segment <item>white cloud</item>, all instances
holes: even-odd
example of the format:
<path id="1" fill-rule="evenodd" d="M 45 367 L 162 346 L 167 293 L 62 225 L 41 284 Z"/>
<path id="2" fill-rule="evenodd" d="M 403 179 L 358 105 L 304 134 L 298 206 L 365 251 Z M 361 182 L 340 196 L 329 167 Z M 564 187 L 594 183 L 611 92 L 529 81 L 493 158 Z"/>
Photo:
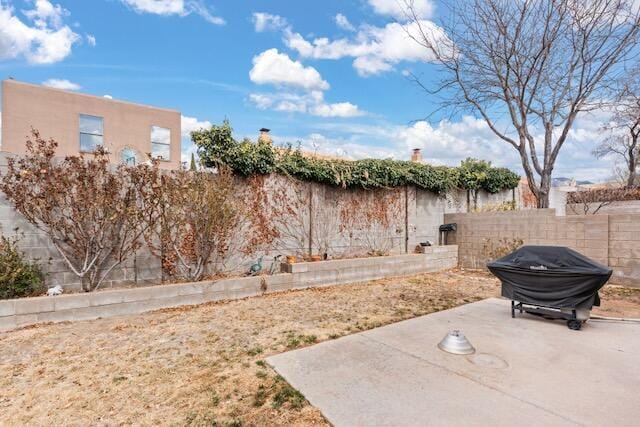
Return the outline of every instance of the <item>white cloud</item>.
<path id="1" fill-rule="evenodd" d="M 418 121 L 409 126 L 395 129 L 395 137 L 404 151 L 408 152 L 414 148 L 422 148 L 424 157 L 435 163 L 454 165 L 466 157 L 481 157 L 488 160 L 498 159 L 501 164 L 505 159 L 515 161 L 519 158 L 512 147 L 498 140 L 483 120 L 468 116 L 464 116 L 460 121 L 454 122 L 443 120 L 434 127 L 428 121 Z"/>
<path id="2" fill-rule="evenodd" d="M 496 137 L 483 120 L 469 116 L 465 116 L 455 121 L 444 120 L 433 124 L 426 121 L 418 121 L 409 125 L 396 125 L 392 124 L 376 125 L 329 121 L 316 124 L 315 129 L 329 141 L 318 150 L 323 153 L 335 155 L 337 149 L 343 148 L 352 158 L 375 157 L 391 157 L 399 159 L 408 159 L 413 148 L 421 148 L 426 162 L 454 166 L 469 156 L 488 160 L 497 166 L 507 167 L 522 175 L 521 161 L 517 152 L 513 147 Z M 595 111 L 578 117 L 573 128 L 561 150 L 553 173 L 553 177 L 566 177 L 595 182 L 606 181 L 612 178 L 615 162 L 614 158 L 598 159 L 591 153 L 603 137 L 601 126 L 611 118 L 607 112 Z M 543 134 L 537 131 L 533 137 L 538 141 L 543 141 Z"/>
<path id="3" fill-rule="evenodd" d="M 185 16 L 195 13 L 210 23 L 217 25 L 223 25 L 226 23 L 224 19 L 218 16 L 214 15 L 202 0 L 120 0 L 125 4 L 138 13 L 147 13 L 168 16 L 172 15 Z"/>
<path id="4" fill-rule="evenodd" d="M 338 13 L 334 18 L 334 20 L 337 26 L 342 29 L 346 31 L 355 31 L 355 28 L 351 23 L 346 16 L 340 13 Z"/>
<path id="5" fill-rule="evenodd" d="M 370 5 L 379 14 L 393 16 L 401 22 L 391 22 L 382 27 L 362 24 L 357 31 L 344 14 L 340 13 L 335 15 L 334 20 L 339 28 L 352 32 L 352 36 L 335 39 L 320 37 L 308 40 L 294 29 L 283 17 L 266 13 L 254 13 L 253 18 L 256 31 L 274 30 L 282 29 L 284 44 L 304 58 L 336 60 L 347 57 L 354 58 L 353 65 L 359 75 L 366 77 L 390 71 L 397 64 L 404 61 L 413 62 L 426 62 L 434 60 L 432 53 L 417 41 L 427 36 L 433 44 L 440 45 L 444 48 L 450 47 L 451 43 L 443 29 L 427 19 L 433 11 L 433 3 L 429 0 L 369 0 Z M 405 15 L 405 9 L 409 3 L 413 4 L 414 11 L 418 21 L 399 19 Z"/>
<path id="6" fill-rule="evenodd" d="M 273 135 L 273 140 L 279 144 L 289 143 L 293 141 L 299 141 L 302 149 L 307 152 L 339 157 L 353 160 L 367 158 L 403 158 L 402 153 L 400 153 L 393 147 L 356 142 L 349 136 L 340 137 L 342 136 L 333 137 L 327 136 L 322 133 L 314 132 L 304 136 L 298 137 Z"/>
<path id="7" fill-rule="evenodd" d="M 353 104 L 349 102 L 342 102 L 338 103 L 326 104 L 321 104 L 314 107 L 310 110 L 311 114 L 323 117 L 354 117 L 363 115 L 363 111 L 359 110 L 358 106 Z"/>
<path id="8" fill-rule="evenodd" d="M 307 105 L 303 102 L 298 102 L 291 100 L 282 100 L 275 105 L 275 110 L 283 112 L 294 113 L 294 112 L 303 113 L 307 111 Z"/>
<path id="9" fill-rule="evenodd" d="M 466 115 L 459 121 L 453 122 L 445 120 L 435 124 L 424 121 L 419 121 L 409 125 L 386 124 L 372 125 L 345 122 L 326 122 L 317 124 L 316 128 L 323 134 L 332 134 L 336 138 L 344 142 L 343 146 L 350 145 L 352 154 L 358 152 L 357 158 L 368 157 L 390 157 L 398 159 L 408 159 L 413 148 L 421 148 L 426 162 L 438 165 L 456 165 L 465 158 L 471 156 L 492 160 L 495 165 L 511 167 L 515 170 L 519 170 L 519 157 L 515 150 L 507 144 L 497 139 L 483 121 Z"/>
<path id="10" fill-rule="evenodd" d="M 298 112 L 303 113 L 307 112 L 308 105 L 315 103 L 313 96 L 306 94 L 300 94 L 285 92 L 281 92 L 279 93 L 268 93 L 250 94 L 249 98 L 256 108 L 263 109 L 272 109 L 283 112 Z M 320 91 L 320 98 L 324 97 Z"/>
<path id="11" fill-rule="evenodd" d="M 254 93 L 249 95 L 249 101 L 259 109 L 272 109 L 283 112 L 292 113 L 305 113 L 322 117 L 352 117 L 361 116 L 365 114 L 358 106 L 349 102 L 327 103 L 324 99 L 324 90 L 328 89 L 329 85 L 315 68 L 308 66 L 304 66 L 301 62 L 291 60 L 285 53 L 280 53 L 274 48 L 263 52 L 252 59 L 254 65 L 249 74 L 252 81 L 257 84 L 269 84 L 274 86 L 287 88 L 287 90 L 279 93 Z"/>
<path id="12" fill-rule="evenodd" d="M 360 76 L 366 77 L 388 71 L 393 68 L 392 64 L 388 62 L 381 58 L 374 56 L 362 56 L 356 58 L 353 62 L 354 67 Z"/>
<path id="13" fill-rule="evenodd" d="M 45 86 L 58 89 L 74 91 L 80 90 L 81 86 L 66 79 L 58 79 L 52 78 L 54 79 L 49 79 L 41 83 Z"/>
<path id="14" fill-rule="evenodd" d="M 324 80 L 316 69 L 310 66 L 305 67 L 301 62 L 292 60 L 285 53 L 279 53 L 277 49 L 273 48 L 261 53 L 253 58 L 253 66 L 249 74 L 251 81 L 257 84 L 270 84 L 278 86 L 284 86 L 295 87 L 310 90 L 318 89 L 325 90 L 329 88 L 329 84 Z"/>
<path id="15" fill-rule="evenodd" d="M 358 106 L 348 102 L 330 103 L 325 102 L 323 91 L 313 91 L 301 94 L 287 92 L 250 94 L 249 97 L 250 102 L 260 109 L 273 109 L 277 111 L 292 113 L 305 113 L 321 117 L 356 117 L 366 115 L 364 111 L 360 110 Z"/>
<path id="16" fill-rule="evenodd" d="M 214 25 L 225 25 L 226 21 L 221 17 L 213 14 L 213 12 L 205 5 L 203 1 L 194 1 L 196 0 L 187 2 L 186 10 L 186 14 L 195 13 L 208 22 Z"/>
<path id="17" fill-rule="evenodd" d="M 297 51 L 301 56 L 316 59 L 338 59 L 349 56 L 355 57 L 370 54 L 374 52 L 375 48 L 370 42 L 363 37 L 359 37 L 362 33 L 356 36 L 356 40 L 352 40 L 344 38 L 331 41 L 325 37 L 317 38 L 310 42 L 304 38 L 301 34 L 293 32 L 289 27 L 284 31 L 284 42 L 289 48 Z"/>
<path id="18" fill-rule="evenodd" d="M 183 0 L 122 0 L 125 4 L 129 6 L 139 13 L 149 13 L 163 15 L 168 15 L 177 14 L 181 15 L 185 13 L 185 6 Z"/>
<path id="19" fill-rule="evenodd" d="M 92 34 L 87 34 L 86 37 L 87 41 L 90 46 L 96 46 L 96 40 L 95 36 L 91 35 Z"/>
<path id="20" fill-rule="evenodd" d="M 257 12 L 253 14 L 253 21 L 256 32 L 262 32 L 270 30 L 279 30 L 284 28 L 288 25 L 286 19 L 278 15 L 274 15 L 267 13 Z"/>
<path id="21" fill-rule="evenodd" d="M 34 9 L 22 11 L 27 18 L 33 21 L 36 26 L 40 28 L 46 28 L 50 26 L 54 28 L 58 28 L 62 26 L 62 21 L 64 16 L 68 15 L 68 11 L 64 9 L 59 5 L 54 5 L 47 0 L 36 0 L 34 4 Z"/>
<path id="22" fill-rule="evenodd" d="M 422 32 L 432 37 L 435 42 L 441 43 L 447 40 L 444 31 L 431 21 L 421 20 L 422 21 L 402 24 L 396 22 L 390 23 L 382 27 L 364 26 L 351 38 L 342 38 L 333 40 L 323 37 L 308 41 L 303 36 L 289 28 L 284 29 L 284 42 L 289 48 L 298 52 L 301 56 L 316 59 L 340 59 L 346 57 L 354 57 L 354 67 L 361 76 L 368 76 L 391 70 L 395 64 L 404 61 L 414 62 L 434 60 L 432 54 L 411 37 L 420 38 Z"/>
<path id="23" fill-rule="evenodd" d="M 80 40 L 80 36 L 71 30 L 68 25 L 63 25 L 64 19 L 69 13 L 59 5 L 55 5 L 47 0 L 37 0 L 34 4 L 34 8 L 22 11 L 27 23 L 23 22 L 15 13 L 15 9 L 0 0 L 0 59 L 10 59 L 24 57 L 29 63 L 38 64 L 48 64 L 58 62 L 70 55 L 73 45 Z"/>
<path id="24" fill-rule="evenodd" d="M 108 99 L 112 99 L 114 98 L 110 95 L 106 94 L 102 96 L 105 98 Z"/>
<path id="25" fill-rule="evenodd" d="M 181 116 L 181 135 L 183 139 L 191 139 L 191 132 L 202 129 L 207 129 L 212 126 L 211 122 L 207 121 L 201 121 L 194 117 Z"/>
<path id="26" fill-rule="evenodd" d="M 430 0 L 368 0 L 369 4 L 377 14 L 390 16 L 400 21 L 407 21 L 412 19 L 409 9 L 409 5 L 411 5 L 415 14 L 419 18 L 428 18 L 433 14 L 434 8 L 433 2 Z"/>
<path id="27" fill-rule="evenodd" d="M 270 96 L 263 94 L 250 94 L 249 96 L 250 102 L 260 109 L 266 109 L 272 106 L 273 104 L 273 100 Z"/>

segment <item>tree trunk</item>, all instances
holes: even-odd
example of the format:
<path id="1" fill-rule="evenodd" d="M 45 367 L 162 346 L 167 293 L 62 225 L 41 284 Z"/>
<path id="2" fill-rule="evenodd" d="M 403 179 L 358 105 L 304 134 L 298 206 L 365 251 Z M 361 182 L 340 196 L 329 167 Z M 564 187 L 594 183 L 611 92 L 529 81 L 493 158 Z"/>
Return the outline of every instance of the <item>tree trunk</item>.
<path id="1" fill-rule="evenodd" d="M 537 196 L 538 200 L 537 207 L 541 209 L 549 207 L 549 197 L 551 185 L 551 175 L 550 171 L 544 171 L 541 175 L 541 180 Z"/>
<path id="2" fill-rule="evenodd" d="M 632 139 L 632 143 L 630 147 L 629 152 L 628 165 L 629 173 L 627 181 L 627 188 L 633 188 L 636 184 L 636 176 L 637 178 L 636 170 L 637 162 L 636 153 L 636 149 L 638 136 L 634 135 L 632 131 L 631 137 Z"/>
<path id="3" fill-rule="evenodd" d="M 627 187 L 632 189 L 635 185 L 636 179 L 636 168 L 631 163 L 629 166 L 629 173 L 627 183 Z"/>
<path id="4" fill-rule="evenodd" d="M 85 275 L 81 277 L 81 286 L 83 291 L 86 292 L 90 292 L 91 290 L 91 284 L 88 275 Z"/>

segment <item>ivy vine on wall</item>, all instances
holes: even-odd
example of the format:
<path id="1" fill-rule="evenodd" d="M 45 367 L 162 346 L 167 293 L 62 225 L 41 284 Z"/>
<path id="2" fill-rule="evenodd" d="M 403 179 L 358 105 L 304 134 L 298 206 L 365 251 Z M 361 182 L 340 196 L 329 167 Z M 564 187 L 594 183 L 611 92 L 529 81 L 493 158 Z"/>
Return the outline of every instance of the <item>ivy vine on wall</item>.
<path id="1" fill-rule="evenodd" d="M 243 176 L 264 175 L 272 173 L 284 174 L 303 181 L 309 181 L 346 188 L 361 188 L 365 189 L 388 188 L 410 185 L 439 194 L 443 194 L 455 188 L 476 191 L 480 189 L 493 193 L 518 187 L 520 177 L 509 169 L 492 167 L 490 162 L 471 159 L 464 160 L 460 167 L 434 166 L 415 162 L 386 159 L 369 159 L 357 160 L 325 159 L 304 155 L 300 149 L 295 149 L 290 145 L 286 147 L 274 147 L 271 143 L 260 141 L 255 143 L 247 139 L 236 141 L 233 137 L 230 123 L 225 120 L 222 125 L 196 131 L 192 133 L 192 139 L 196 145 L 201 162 L 204 166 L 213 167 L 224 165 L 228 167 L 235 173 Z"/>

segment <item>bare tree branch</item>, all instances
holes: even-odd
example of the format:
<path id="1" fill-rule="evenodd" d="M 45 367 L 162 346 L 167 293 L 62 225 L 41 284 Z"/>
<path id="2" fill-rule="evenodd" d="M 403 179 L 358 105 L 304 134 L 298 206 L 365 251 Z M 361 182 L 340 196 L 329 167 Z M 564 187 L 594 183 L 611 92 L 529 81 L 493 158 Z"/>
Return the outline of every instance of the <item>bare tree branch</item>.
<path id="1" fill-rule="evenodd" d="M 406 26 L 407 34 L 425 48 L 427 58 L 440 66 L 443 77 L 437 86 L 437 92 L 444 97 L 442 105 L 454 111 L 470 110 L 483 119 L 494 134 L 517 150 L 531 190 L 538 200 L 538 207 L 547 207 L 553 169 L 560 152 L 580 114 L 596 108 L 605 96 L 610 81 L 615 79 L 637 52 L 640 29 L 640 6 L 629 0 L 475 0 L 446 2 L 448 20 L 438 27 L 420 18 L 410 0 L 404 0 L 411 23 Z M 504 130 L 500 117 L 508 117 Z"/>

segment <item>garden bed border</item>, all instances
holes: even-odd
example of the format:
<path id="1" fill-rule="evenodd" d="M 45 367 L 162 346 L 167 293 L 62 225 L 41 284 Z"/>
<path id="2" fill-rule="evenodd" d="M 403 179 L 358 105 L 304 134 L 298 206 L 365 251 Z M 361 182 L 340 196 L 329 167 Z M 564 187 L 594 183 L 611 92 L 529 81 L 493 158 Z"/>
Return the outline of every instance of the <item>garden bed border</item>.
<path id="1" fill-rule="evenodd" d="M 70 294 L 51 297 L 47 296 L 6 300 L 0 300 L 0 331 L 41 323 L 86 320 L 141 313 L 164 308 L 200 304 L 213 301 L 233 300 L 281 291 L 360 282 L 385 278 L 445 270 L 456 267 L 458 262 L 458 248 L 454 245 L 423 248 L 424 254 L 409 254 L 288 264 L 282 264 L 283 273 L 272 275 L 227 278 L 227 279 L 99 291 L 91 293 Z"/>

